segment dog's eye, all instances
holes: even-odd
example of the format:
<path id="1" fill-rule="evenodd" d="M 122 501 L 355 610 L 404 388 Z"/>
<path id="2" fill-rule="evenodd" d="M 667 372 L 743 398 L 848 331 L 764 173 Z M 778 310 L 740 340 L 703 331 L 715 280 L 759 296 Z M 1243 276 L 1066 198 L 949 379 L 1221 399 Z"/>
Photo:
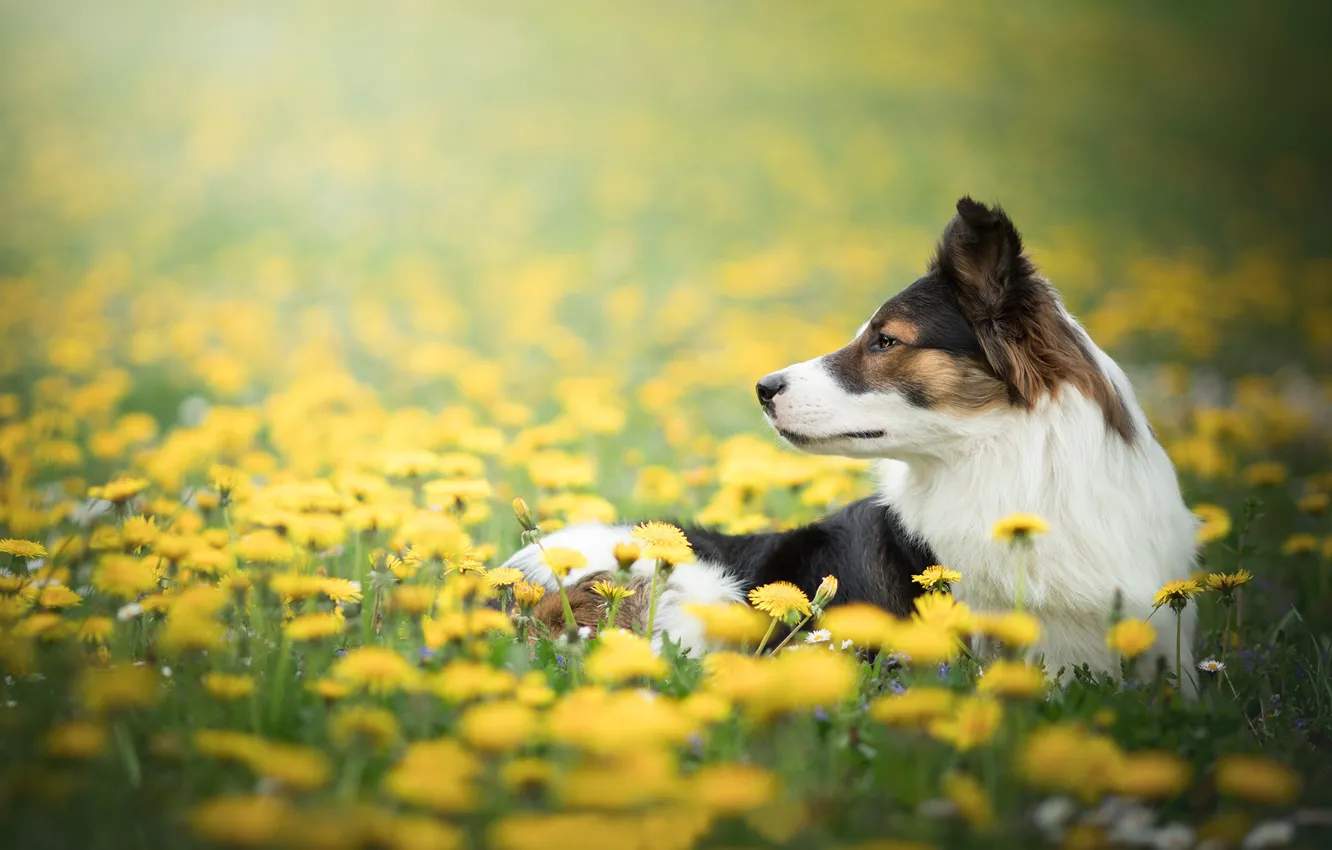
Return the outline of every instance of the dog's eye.
<path id="1" fill-rule="evenodd" d="M 881 350 L 886 350 L 899 344 L 899 340 L 887 334 L 879 333 L 875 343 L 875 347 Z"/>

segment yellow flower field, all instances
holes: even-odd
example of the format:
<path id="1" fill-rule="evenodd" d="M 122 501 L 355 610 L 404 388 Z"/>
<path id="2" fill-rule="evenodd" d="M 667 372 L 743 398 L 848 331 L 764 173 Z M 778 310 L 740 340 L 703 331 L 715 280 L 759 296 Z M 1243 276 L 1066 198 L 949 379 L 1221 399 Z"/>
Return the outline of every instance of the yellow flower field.
<path id="1" fill-rule="evenodd" d="M 1214 89 L 1252 94 L 1243 14 L 1225 3 L 1213 13 L 1235 35 L 1196 34 L 1165 9 L 1146 17 L 1039 2 L 950 13 L 925 3 L 626 6 L 421 3 L 83 7 L 23 2 L 0 12 L 0 770 L 0 833 L 12 847 L 539 848 L 1321 846 L 1332 837 L 1332 701 L 1328 422 L 1332 420 L 1332 264 L 1319 250 L 1319 137 L 1291 127 L 1285 148 L 1249 170 L 1246 130 L 1220 140 Z M 880 302 L 919 275 L 957 195 L 1001 199 L 1028 232 L 1034 255 L 1096 339 L 1127 366 L 1200 520 L 1198 575 L 1159 589 L 1149 622 L 1105 612 L 1106 642 L 1123 661 L 1123 683 L 1076 670 L 1060 689 L 1035 662 L 1039 623 L 1025 611 L 974 613 L 948 593 L 968 578 L 967 563 L 930 566 L 912 617 L 836 603 L 836 580 L 809 597 L 793 585 L 765 585 L 739 605 L 698 610 L 710 637 L 730 648 L 698 659 L 609 626 L 622 608 L 653 612 L 654 589 L 599 582 L 603 628 L 591 637 L 537 617 L 547 591 L 501 565 L 519 546 L 570 523 L 674 517 L 744 533 L 802 524 L 871 492 L 866 462 L 793 454 L 766 432 L 751 389 L 760 375 L 841 346 Z M 1200 611 L 1196 669 L 1151 669 L 1137 657 L 1191 605 Z M 664 571 L 693 556 L 672 525 L 651 523 L 615 559 L 656 558 Z M 995 546 L 1025 546 L 1047 520 L 1017 513 L 994 527 Z M 1271 67 L 1312 59 L 1320 48 L 1274 11 L 1292 39 Z M 545 562 L 557 576 L 583 565 L 581 553 L 549 547 Z M 997 649 L 995 661 L 977 662 L 972 637 Z M 1196 702 L 1175 693 L 1185 675 L 1200 686 Z"/>

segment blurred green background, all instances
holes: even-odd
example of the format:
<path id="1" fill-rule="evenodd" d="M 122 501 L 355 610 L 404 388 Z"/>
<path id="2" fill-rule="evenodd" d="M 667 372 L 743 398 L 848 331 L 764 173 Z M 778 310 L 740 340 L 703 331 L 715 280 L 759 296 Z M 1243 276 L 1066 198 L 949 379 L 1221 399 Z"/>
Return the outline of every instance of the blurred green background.
<path id="1" fill-rule="evenodd" d="M 1264 371 L 1332 349 L 1326 132 L 1332 115 L 1326 54 L 1329 6 L 1291 3 L 835 2 L 511 3 L 8 3 L 0 12 L 0 275 L 33 277 L 59 289 L 110 255 L 127 259 L 135 286 L 160 276 L 208 292 L 298 290 L 323 303 L 369 291 L 406 263 L 458 303 L 464 321 L 444 323 L 453 337 L 489 351 L 515 342 L 504 320 L 517 296 L 496 283 L 559 267 L 548 319 L 568 322 L 596 353 L 612 345 L 589 320 L 589 304 L 625 285 L 640 286 L 649 305 L 671 292 L 720 291 L 753 309 L 790 308 L 845 337 L 881 298 L 913 279 L 961 193 L 1005 204 L 1091 329 L 1116 355 L 1210 361 L 1230 372 Z M 1262 331 L 1263 345 L 1228 345 L 1237 331 Z"/>

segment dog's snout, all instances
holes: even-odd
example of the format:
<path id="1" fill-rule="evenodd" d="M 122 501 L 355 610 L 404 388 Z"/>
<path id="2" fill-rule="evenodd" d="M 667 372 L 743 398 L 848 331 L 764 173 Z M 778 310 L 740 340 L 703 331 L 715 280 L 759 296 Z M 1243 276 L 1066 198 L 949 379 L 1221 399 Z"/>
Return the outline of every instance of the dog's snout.
<path id="1" fill-rule="evenodd" d="M 758 398 L 761 404 L 766 407 L 770 406 L 774 398 L 787 388 L 787 380 L 777 372 L 763 377 L 757 384 L 756 389 Z"/>

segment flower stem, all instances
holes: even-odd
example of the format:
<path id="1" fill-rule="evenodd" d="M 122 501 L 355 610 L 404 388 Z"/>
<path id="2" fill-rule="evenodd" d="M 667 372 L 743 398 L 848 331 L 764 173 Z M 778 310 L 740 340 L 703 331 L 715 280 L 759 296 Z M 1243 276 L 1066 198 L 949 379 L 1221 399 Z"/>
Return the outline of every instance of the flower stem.
<path id="1" fill-rule="evenodd" d="M 811 618 L 812 614 L 805 616 L 771 652 L 775 654 L 783 648 L 794 636 Z"/>
<path id="2" fill-rule="evenodd" d="M 1182 620 L 1182 612 L 1176 609 L 1176 664 L 1175 668 L 1176 678 L 1176 689 L 1182 689 L 1181 650 Z"/>
<path id="3" fill-rule="evenodd" d="M 575 617 L 565 589 L 563 580 L 558 577 L 556 579 L 561 599 L 567 633 L 571 638 L 577 634 L 577 627 Z"/>
<path id="4" fill-rule="evenodd" d="M 1230 642 L 1229 636 L 1231 623 L 1232 607 L 1228 602 L 1226 605 L 1226 617 L 1222 640 L 1221 657 L 1221 661 L 1224 663 Z"/>
<path id="5" fill-rule="evenodd" d="M 141 785 L 142 774 L 141 767 L 138 757 L 128 731 L 121 722 L 117 722 L 112 725 L 114 737 L 123 759 L 131 786 L 136 788 Z"/>
<path id="6" fill-rule="evenodd" d="M 755 654 L 756 657 L 762 654 L 764 648 L 774 632 L 777 622 L 776 618 L 772 619 L 766 632 L 759 644 Z"/>
<path id="7" fill-rule="evenodd" d="M 655 617 L 658 599 L 657 587 L 661 563 L 659 559 L 654 565 L 649 592 L 649 606 L 648 617 L 645 636 L 650 643 L 654 637 Z"/>
<path id="8" fill-rule="evenodd" d="M 1015 588 L 1015 611 L 1020 612 L 1024 611 L 1025 599 L 1025 585 L 1027 561 L 1027 543 L 1018 543 L 1018 558 Z"/>

